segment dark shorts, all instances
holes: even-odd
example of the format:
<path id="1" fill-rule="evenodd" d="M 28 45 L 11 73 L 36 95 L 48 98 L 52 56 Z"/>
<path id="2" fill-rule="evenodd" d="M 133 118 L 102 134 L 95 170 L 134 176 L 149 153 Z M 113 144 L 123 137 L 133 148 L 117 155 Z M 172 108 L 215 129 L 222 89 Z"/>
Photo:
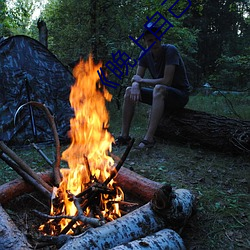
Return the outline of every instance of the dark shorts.
<path id="1" fill-rule="evenodd" d="M 166 87 L 168 92 L 165 98 L 165 111 L 168 112 L 174 111 L 182 108 L 186 105 L 189 99 L 189 94 L 187 91 L 183 91 L 172 87 Z M 152 105 L 153 95 L 153 88 L 146 88 L 142 87 L 141 90 L 141 99 L 140 101 L 147 104 Z"/>

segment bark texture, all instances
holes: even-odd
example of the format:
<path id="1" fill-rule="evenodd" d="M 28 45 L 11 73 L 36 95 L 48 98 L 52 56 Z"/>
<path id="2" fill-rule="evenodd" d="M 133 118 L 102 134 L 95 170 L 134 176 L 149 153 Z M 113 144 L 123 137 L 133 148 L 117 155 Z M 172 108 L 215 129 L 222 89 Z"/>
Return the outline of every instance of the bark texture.
<path id="1" fill-rule="evenodd" d="M 158 127 L 155 136 L 168 140 L 173 140 L 181 142 L 188 143 L 195 145 L 199 144 L 212 149 L 226 152 L 249 153 L 250 151 L 250 121 L 246 121 L 224 117 L 187 109 L 183 109 L 173 114 L 165 116 L 161 121 Z"/>
<path id="2" fill-rule="evenodd" d="M 151 250 L 167 250 L 165 249 L 172 250 L 184 250 L 186 249 L 182 239 L 176 232 L 170 229 L 163 229 L 153 234 L 125 244 L 117 246 L 111 249 L 112 250 L 146 250 L 144 249 Z"/>
<path id="3" fill-rule="evenodd" d="M 97 228 L 92 228 L 80 235 L 70 239 L 62 246 L 61 250 L 80 249 L 92 250 L 103 249 L 109 249 L 147 236 L 155 233 L 165 228 L 170 227 L 174 228 L 177 230 L 184 226 L 186 222 L 191 215 L 194 204 L 195 198 L 191 193 L 191 192 L 185 189 L 180 189 L 173 192 L 169 186 L 164 186 L 157 191 L 152 200 L 152 201 L 124 216 Z M 176 248 L 180 250 L 184 248 Z"/>
<path id="4" fill-rule="evenodd" d="M 0 204 L 0 249 L 3 250 L 25 250 L 32 249 L 32 248 L 27 241 L 27 240 L 24 236 L 17 228 L 11 219 L 5 211 Z"/>

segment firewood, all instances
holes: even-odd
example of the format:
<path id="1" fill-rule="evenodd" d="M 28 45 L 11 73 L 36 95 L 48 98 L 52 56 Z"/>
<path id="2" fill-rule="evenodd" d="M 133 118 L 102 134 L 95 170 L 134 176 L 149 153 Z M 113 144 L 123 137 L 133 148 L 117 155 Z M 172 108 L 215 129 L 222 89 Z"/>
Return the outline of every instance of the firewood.
<path id="1" fill-rule="evenodd" d="M 183 241 L 179 234 L 177 234 L 174 230 L 168 229 L 163 229 L 153 234 L 137 240 L 129 242 L 125 244 L 117 246 L 111 249 L 112 250 L 146 250 L 144 249 L 151 250 L 167 250 L 165 249 L 172 250 L 184 250 L 186 249 Z"/>
<path id="2" fill-rule="evenodd" d="M 152 198 L 154 194 L 162 185 L 161 183 L 153 181 L 140 175 L 139 174 L 124 167 L 122 167 L 115 178 L 113 179 L 117 182 L 124 192 L 129 194 L 133 196 L 137 199 L 144 203 L 145 203 L 149 202 Z M 126 196 L 125 199 L 126 201 Z"/>
<path id="3" fill-rule="evenodd" d="M 5 204 L 7 203 L 13 199 L 22 195 L 25 193 L 29 193 L 34 191 L 34 186 L 21 179 L 16 179 L 12 181 L 11 181 L 0 186 L 0 202 L 1 204 Z M 49 183 L 53 181 L 53 177 L 52 172 L 45 172 L 41 173 L 37 173 L 38 177 L 48 183 Z"/>
<path id="4" fill-rule="evenodd" d="M 23 171 L 24 171 L 33 178 L 46 189 L 51 193 L 52 191 L 52 187 L 45 182 L 37 176 L 37 174 L 29 167 L 27 163 L 23 161 L 20 157 L 17 156 L 15 152 L 10 149 L 3 141 L 0 141 L 0 149 L 10 158 L 15 162 L 17 163 L 17 165 L 21 167 Z"/>
<path id="5" fill-rule="evenodd" d="M 28 174 L 14 162 L 10 159 L 3 153 L 0 153 L 0 158 L 4 161 L 22 177 L 26 182 L 30 184 L 36 189 L 40 192 L 46 197 L 49 199 L 50 199 L 51 195 L 51 193 L 38 182 Z"/>
<path id="6" fill-rule="evenodd" d="M 123 190 L 124 192 L 134 196 L 136 198 L 142 202 L 145 203 L 149 202 L 152 198 L 157 189 L 163 185 L 159 183 L 146 178 L 126 168 L 122 167 L 115 178 L 115 180 Z M 4 204 L 13 199 L 25 193 L 34 191 L 34 189 L 31 185 L 20 179 L 17 179 L 5 184 L 0 186 L 0 204 Z M 53 182 L 53 178 L 52 173 L 50 171 L 38 174 L 39 178 L 43 180 L 48 183 Z"/>
<path id="7" fill-rule="evenodd" d="M 190 191 L 183 189 L 173 192 L 170 188 L 168 194 L 164 187 L 159 190 L 160 194 L 156 194 L 151 202 L 148 203 L 128 214 L 124 216 L 97 228 L 91 228 L 84 233 L 69 240 L 64 244 L 61 250 L 76 249 L 108 249 L 116 246 L 120 244 L 124 244 L 156 232 L 167 227 L 173 227 L 182 226 L 186 223 L 187 219 L 191 216 L 195 198 Z M 177 225 L 173 224 L 177 221 Z M 165 195 L 165 200 L 163 195 Z"/>
<path id="8" fill-rule="evenodd" d="M 32 248 L 25 237 L 18 229 L 9 216 L 5 211 L 0 204 L 0 249 L 11 250 L 25 250 L 32 249 Z"/>

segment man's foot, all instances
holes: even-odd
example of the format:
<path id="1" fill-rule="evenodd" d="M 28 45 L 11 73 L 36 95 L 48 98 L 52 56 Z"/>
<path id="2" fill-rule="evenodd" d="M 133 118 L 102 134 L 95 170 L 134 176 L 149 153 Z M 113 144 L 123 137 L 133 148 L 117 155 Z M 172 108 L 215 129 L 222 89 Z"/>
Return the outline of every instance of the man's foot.
<path id="1" fill-rule="evenodd" d="M 154 147 L 155 143 L 155 141 L 151 141 L 153 142 L 144 139 L 144 141 L 143 139 L 137 147 L 139 149 L 150 148 Z"/>
<path id="2" fill-rule="evenodd" d="M 115 141 L 114 147 L 115 146 L 119 146 L 117 147 L 122 146 L 127 146 L 131 140 L 131 137 L 130 136 L 126 137 L 126 138 L 122 136 L 118 136 Z"/>

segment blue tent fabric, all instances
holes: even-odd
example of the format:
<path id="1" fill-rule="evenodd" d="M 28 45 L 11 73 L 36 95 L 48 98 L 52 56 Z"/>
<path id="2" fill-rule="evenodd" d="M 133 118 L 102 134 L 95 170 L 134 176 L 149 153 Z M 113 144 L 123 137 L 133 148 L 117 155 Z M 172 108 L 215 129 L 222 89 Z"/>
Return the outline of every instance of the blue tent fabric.
<path id="1" fill-rule="evenodd" d="M 14 123 L 14 117 L 17 110 L 21 105 L 28 102 L 29 100 L 39 102 L 45 105 L 54 116 L 59 137 L 62 141 L 68 139 L 67 133 L 70 127 L 70 119 L 74 114 L 69 102 L 70 87 L 74 82 L 74 78 L 70 71 L 44 46 L 36 40 L 29 37 L 19 35 L 0 40 L 0 139 L 11 144 L 22 144 L 35 141 L 42 142 L 48 141 L 53 139 L 53 135 L 48 121 L 44 112 L 36 108 L 32 108 L 25 106 L 18 114 L 15 124 Z"/>

